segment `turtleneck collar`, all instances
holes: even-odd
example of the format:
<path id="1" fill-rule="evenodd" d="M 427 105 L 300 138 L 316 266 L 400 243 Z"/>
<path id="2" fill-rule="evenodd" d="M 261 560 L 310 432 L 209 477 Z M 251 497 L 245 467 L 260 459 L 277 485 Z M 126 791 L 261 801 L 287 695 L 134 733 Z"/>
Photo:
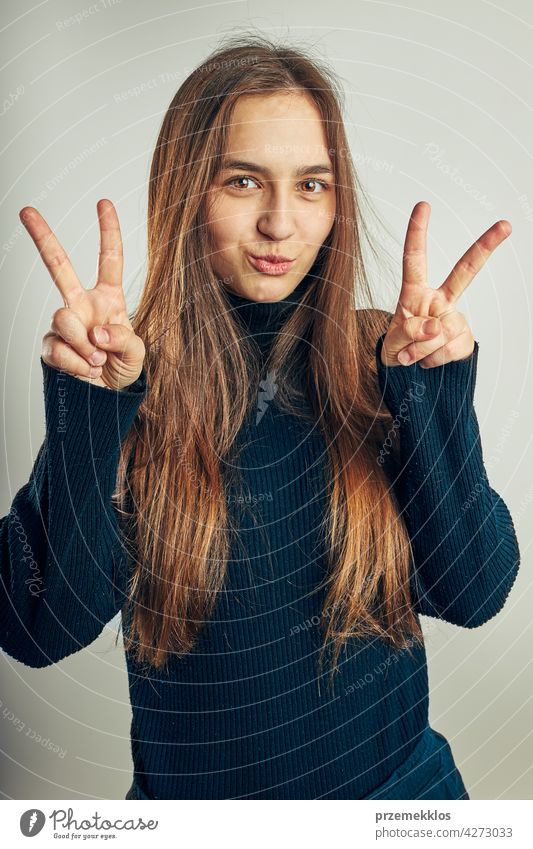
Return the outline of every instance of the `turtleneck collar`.
<path id="1" fill-rule="evenodd" d="M 308 274 L 303 278 L 295 289 L 287 296 L 279 301 L 271 302 L 257 302 L 240 295 L 227 288 L 224 291 L 235 316 L 241 320 L 249 334 L 254 336 L 261 349 L 269 347 L 275 335 L 297 307 L 298 304 L 313 278 Z"/>

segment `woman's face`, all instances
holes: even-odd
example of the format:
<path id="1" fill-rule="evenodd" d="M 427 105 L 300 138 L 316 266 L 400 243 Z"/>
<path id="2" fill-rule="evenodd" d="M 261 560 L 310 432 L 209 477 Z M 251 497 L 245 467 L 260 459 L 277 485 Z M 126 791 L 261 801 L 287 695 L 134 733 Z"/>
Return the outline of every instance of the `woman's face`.
<path id="1" fill-rule="evenodd" d="M 215 275 L 233 291 L 253 301 L 278 301 L 288 296 L 312 267 L 321 246 L 333 226 L 336 204 L 333 166 L 319 111 L 305 94 L 291 92 L 266 95 L 242 96 L 237 102 L 229 132 L 227 149 L 213 187 L 208 194 L 208 224 L 215 243 L 215 251 L 211 259 Z M 287 265 L 266 265 L 253 259 L 279 254 L 293 261 Z"/>

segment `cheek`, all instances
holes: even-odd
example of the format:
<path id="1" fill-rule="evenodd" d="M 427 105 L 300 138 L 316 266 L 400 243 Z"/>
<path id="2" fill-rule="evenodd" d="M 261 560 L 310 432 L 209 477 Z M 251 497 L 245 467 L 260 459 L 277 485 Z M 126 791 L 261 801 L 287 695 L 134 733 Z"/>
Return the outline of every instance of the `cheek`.
<path id="1" fill-rule="evenodd" d="M 211 222 L 210 227 L 213 241 L 215 246 L 218 251 L 221 251 L 228 246 L 230 236 L 228 227 L 223 219 L 216 219 Z"/>
<path id="2" fill-rule="evenodd" d="M 302 224 L 305 234 L 309 242 L 314 245 L 321 244 L 326 239 L 334 224 L 335 212 L 335 203 L 322 206 L 320 209 L 313 210 L 311 214 L 306 214 L 305 219 Z"/>
<path id="3" fill-rule="evenodd" d="M 216 245 L 220 250 L 227 249 L 238 245 L 244 240 L 250 238 L 249 234 L 254 233 L 256 218 L 250 211 L 244 212 L 241 205 L 233 203 L 230 198 L 219 197 L 211 206 L 208 220 L 211 233 Z"/>
<path id="4" fill-rule="evenodd" d="M 239 212 L 228 213 L 220 218 L 214 225 L 213 233 L 217 244 L 220 250 L 224 250 L 228 252 L 240 250 L 242 246 L 250 242 L 254 242 L 257 224 L 257 215 L 244 214 L 241 209 Z"/>
<path id="5" fill-rule="evenodd" d="M 221 208 L 220 204 L 216 204 L 211 208 L 208 220 L 208 226 L 212 240 L 217 250 L 223 250 L 228 242 L 230 232 L 230 228 L 228 219 Z"/>

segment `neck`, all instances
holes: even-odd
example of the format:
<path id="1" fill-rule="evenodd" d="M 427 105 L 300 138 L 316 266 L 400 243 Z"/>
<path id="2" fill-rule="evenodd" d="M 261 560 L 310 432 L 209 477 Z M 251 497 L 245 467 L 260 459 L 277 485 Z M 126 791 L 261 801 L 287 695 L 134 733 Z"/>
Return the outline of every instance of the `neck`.
<path id="1" fill-rule="evenodd" d="M 310 275 L 306 275 L 292 292 L 283 299 L 273 302 L 257 302 L 236 293 L 228 289 L 224 290 L 231 309 L 245 327 L 249 335 L 253 335 L 260 348 L 264 349 L 270 347 L 275 335 L 294 311 L 308 287 L 312 279 Z"/>

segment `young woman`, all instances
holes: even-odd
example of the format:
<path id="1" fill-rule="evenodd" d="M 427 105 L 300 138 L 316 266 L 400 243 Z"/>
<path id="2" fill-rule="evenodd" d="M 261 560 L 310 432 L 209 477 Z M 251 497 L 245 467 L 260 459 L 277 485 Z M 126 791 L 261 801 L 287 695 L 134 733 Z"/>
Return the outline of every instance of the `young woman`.
<path id="1" fill-rule="evenodd" d="M 46 435 L 27 485 L 20 490 L 1 526 L 1 645 L 12 657 L 35 668 L 52 664 L 91 643 L 121 609 L 132 709 L 131 739 L 135 778 L 126 798 L 181 799 L 469 799 L 446 738 L 429 726 L 427 670 L 420 613 L 470 628 L 484 624 L 502 608 L 518 571 L 519 551 L 509 511 L 487 481 L 473 400 L 479 346 L 456 302 L 492 251 L 511 231 L 507 221 L 499 221 L 477 240 L 438 289 L 428 286 L 426 264 L 427 203 L 417 203 L 409 220 L 399 300 L 394 314 L 376 308 L 363 261 L 362 193 L 350 159 L 335 77 L 305 54 L 258 37 L 233 39 L 183 82 L 164 117 L 149 176 L 148 275 L 136 314 L 129 318 L 122 288 L 122 245 L 117 213 L 108 199 L 97 203 L 101 237 L 97 283 L 84 290 L 63 249 L 38 211 L 27 207 L 20 214 L 64 300 L 42 342 Z"/>

